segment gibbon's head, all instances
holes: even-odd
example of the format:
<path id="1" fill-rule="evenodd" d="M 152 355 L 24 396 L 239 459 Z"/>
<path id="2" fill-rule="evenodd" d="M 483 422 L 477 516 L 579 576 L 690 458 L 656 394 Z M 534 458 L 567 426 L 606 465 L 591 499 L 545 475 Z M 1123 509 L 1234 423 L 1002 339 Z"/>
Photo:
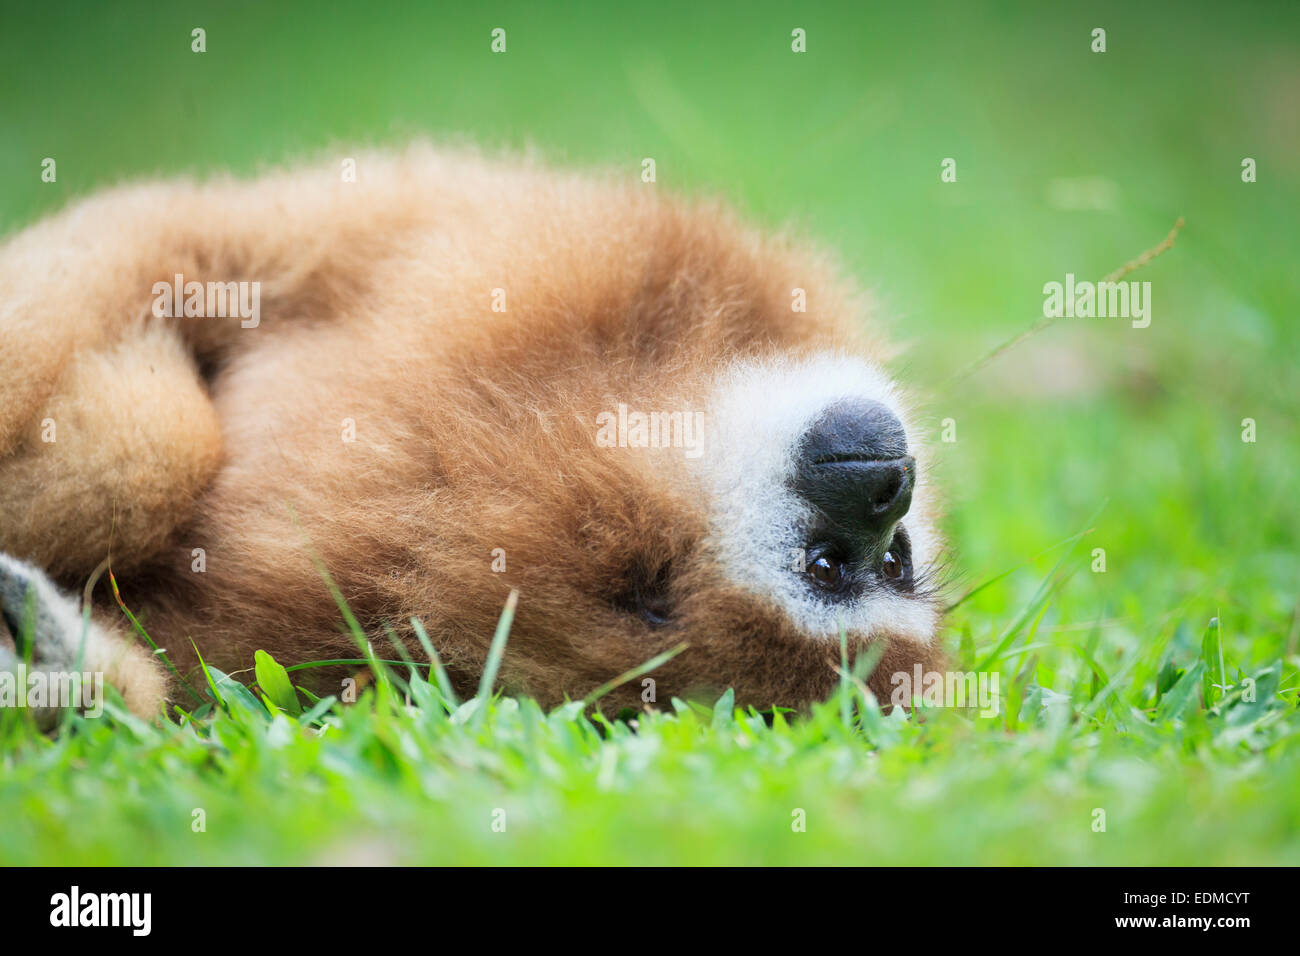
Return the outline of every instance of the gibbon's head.
<path id="1" fill-rule="evenodd" d="M 541 414 L 543 424 L 523 421 L 509 452 L 493 459 L 497 482 L 465 503 L 464 519 L 472 539 L 457 550 L 476 557 L 463 585 L 449 589 L 448 616 L 462 622 L 471 605 L 455 596 L 475 595 L 481 616 L 465 630 L 488 635 L 508 585 L 521 591 L 502 671 L 507 690 L 527 692 L 550 704 L 576 698 L 685 641 L 690 647 L 652 673 L 623 686 L 606 704 L 629 706 L 711 695 L 732 687 L 742 705 L 801 707 L 829 695 L 839 681 L 840 633 L 845 632 L 851 661 L 867 647 L 880 643 L 882 654 L 869 684 L 882 703 L 891 699 L 891 674 L 939 666 L 937 565 L 940 555 L 923 448 L 888 377 L 872 362 L 840 353 L 777 354 L 718 362 L 684 390 L 685 368 L 644 369 L 636 384 L 619 390 L 608 380 L 573 406 L 573 416 Z M 464 681 L 472 687 L 483 650 L 481 642 Z M 488 554 L 500 556 L 496 571 L 487 571 Z"/>
<path id="2" fill-rule="evenodd" d="M 730 685 L 745 704 L 799 707 L 829 694 L 839 680 L 840 634 L 845 633 L 851 659 L 874 642 L 883 645 L 871 686 L 882 703 L 890 698 L 890 675 L 922 663 L 929 670 L 940 658 L 936 635 L 940 620 L 937 590 L 940 543 L 934 526 L 924 450 L 910 425 L 898 391 L 877 365 L 841 352 L 778 354 L 726 362 L 714 368 L 700 400 L 675 406 L 609 409 L 599 450 L 628 457 L 628 484 L 610 497 L 622 509 L 602 531 L 605 567 L 617 573 L 594 575 L 621 631 L 650 651 L 688 642 L 691 647 L 634 692 L 653 688 L 656 697 L 715 694 Z M 635 504 L 626 497 L 632 488 L 640 488 Z"/>
<path id="3" fill-rule="evenodd" d="M 577 698 L 683 642 L 689 649 L 606 699 L 609 707 L 734 691 L 741 705 L 802 707 L 831 693 L 838 683 L 842 629 L 851 661 L 872 645 L 882 652 L 870 683 L 879 700 L 890 699 L 891 673 L 938 666 L 940 539 L 926 452 L 904 397 L 883 369 L 884 347 L 871 335 L 862 298 L 819 255 L 758 235 L 719 210 L 598 192 L 591 202 L 579 190 L 558 208 L 542 207 L 546 228 L 512 224 L 511 241 L 542 244 L 511 256 L 509 311 L 461 329 L 438 383 L 420 385 L 439 448 L 434 532 L 426 563 L 428 620 L 440 621 L 452 675 L 472 690 L 508 590 L 519 589 L 519 603 L 500 673 L 504 687 L 553 703 Z"/>

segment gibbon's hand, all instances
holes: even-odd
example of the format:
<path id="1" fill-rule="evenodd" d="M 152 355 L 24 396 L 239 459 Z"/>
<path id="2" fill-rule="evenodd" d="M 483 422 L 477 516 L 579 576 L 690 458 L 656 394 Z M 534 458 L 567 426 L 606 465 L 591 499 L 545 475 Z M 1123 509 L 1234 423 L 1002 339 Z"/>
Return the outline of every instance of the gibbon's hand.
<path id="1" fill-rule="evenodd" d="M 74 706 L 88 713 L 102 710 L 102 698 L 94 698 L 103 688 L 102 677 L 96 682 L 84 659 L 83 645 L 88 647 L 96 625 L 83 619 L 75 600 L 61 592 L 42 571 L 4 554 L 0 554 L 0 707 L 30 709 L 41 730 L 53 729 L 66 706 Z"/>

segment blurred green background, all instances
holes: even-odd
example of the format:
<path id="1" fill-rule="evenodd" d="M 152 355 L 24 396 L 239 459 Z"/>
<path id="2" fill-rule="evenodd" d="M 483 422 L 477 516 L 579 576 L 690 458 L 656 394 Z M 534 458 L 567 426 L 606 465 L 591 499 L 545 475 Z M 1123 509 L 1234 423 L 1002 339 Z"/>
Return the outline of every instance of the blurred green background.
<path id="1" fill-rule="evenodd" d="M 658 188 L 725 195 L 759 223 L 790 226 L 835 250 L 879 300 L 882 318 L 907 347 L 898 367 L 924 399 L 933 439 L 950 417 L 958 440 L 939 446 L 957 593 L 1029 560 L 1080 529 L 1102 508 L 1085 548 L 1106 548 L 1106 574 L 1082 566 L 1043 617 L 1039 635 L 1060 648 L 1058 668 L 1082 667 L 1069 646 L 1097 626 L 1114 656 L 1162 642 L 1194 658 L 1204 621 L 1216 614 L 1241 665 L 1296 658 L 1300 509 L 1297 505 L 1300 302 L 1300 7 L 1295 4 L 1133 3 L 767 4 L 416 4 L 220 2 L 8 5 L 0 38 L 0 228 L 7 233 L 101 185 L 148 175 L 257 167 L 327 151 L 427 137 L 538 151 L 564 164 L 620 166 L 636 177 L 642 156 L 657 159 Z M 1187 223 L 1175 247 L 1130 278 L 1152 283 L 1152 325 L 1135 330 L 1123 319 L 1065 319 L 963 380 L 952 376 L 1041 317 L 1044 282 L 1099 278 L 1160 241 L 1180 215 Z M 949 640 L 963 630 L 988 643 L 1038 586 L 1055 553 L 981 592 L 955 614 Z M 58 183 L 41 183 L 42 158 L 58 160 Z M 490 53 L 490 30 L 507 30 L 507 53 Z M 807 53 L 791 53 L 792 28 L 807 30 Z M 205 28 L 207 53 L 191 53 L 192 28 Z M 1258 182 L 1241 181 L 1243 157 L 1257 161 Z M 1091 53 L 1093 28 L 1106 29 L 1107 52 Z M 940 182 L 940 163 L 955 158 L 957 182 Z M 1244 418 L 1256 421 L 1257 442 L 1241 441 Z"/>

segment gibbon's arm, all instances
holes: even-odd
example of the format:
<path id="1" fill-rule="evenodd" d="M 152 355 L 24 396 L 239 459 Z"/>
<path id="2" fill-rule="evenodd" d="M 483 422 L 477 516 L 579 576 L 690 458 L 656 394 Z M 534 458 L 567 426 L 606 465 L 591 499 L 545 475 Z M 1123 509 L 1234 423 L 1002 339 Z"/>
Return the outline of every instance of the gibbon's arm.
<path id="1" fill-rule="evenodd" d="M 258 324 L 336 318 L 373 280 L 375 262 L 403 248 L 411 229 L 424 224 L 447 202 L 446 170 L 414 149 L 397 157 L 365 157 L 365 181 L 344 182 L 335 163 L 246 181 L 224 178 L 200 185 L 184 181 L 148 183 L 99 193 L 9 238 L 0 248 L 0 549 L 64 579 L 88 575 L 112 549 L 116 567 L 150 558 L 188 514 L 194 498 L 221 464 L 221 429 L 200 370 L 260 336 L 235 314 L 187 316 L 173 294 L 161 309 L 158 291 L 190 283 L 257 286 Z"/>
<path id="2" fill-rule="evenodd" d="M 438 171 L 412 153 L 394 158 L 367 157 L 363 181 L 343 182 L 337 163 L 245 181 L 224 178 L 199 185 L 186 181 L 145 183 L 96 194 L 8 238 L 0 247 L 0 457 L 9 452 L 58 388 L 75 354 L 112 349 L 154 319 L 155 283 L 174 283 L 178 274 L 187 282 L 257 282 L 261 311 L 286 321 L 311 310 L 313 303 L 339 301 L 368 275 L 364 266 L 398 248 L 409 228 L 428 218 L 428 195 L 437 191 Z M 240 320 L 202 318 L 171 320 L 190 352 L 204 362 L 238 339 Z"/>
<path id="3" fill-rule="evenodd" d="M 62 674 L 74 669 L 104 674 L 138 715 L 154 712 L 166 686 L 159 665 L 132 641 L 114 615 L 97 613 L 84 629 L 78 603 L 51 581 L 85 579 L 112 549 L 115 568 L 146 560 L 163 546 L 221 462 L 221 428 L 198 366 L 236 344 L 244 329 L 239 318 L 157 317 L 155 284 L 183 282 L 258 283 L 261 312 L 280 322 L 304 315 L 329 318 L 319 304 L 342 300 L 369 275 L 364 265 L 387 254 L 429 210 L 412 192 L 434 193 L 438 179 L 413 157 L 373 158 L 367 165 L 369 184 L 342 182 L 337 164 L 245 181 L 147 183 L 98 193 L 0 243 L 0 671 L 12 672 L 26 656 L 34 669 Z M 28 607 L 35 611 L 30 647 L 22 646 Z"/>

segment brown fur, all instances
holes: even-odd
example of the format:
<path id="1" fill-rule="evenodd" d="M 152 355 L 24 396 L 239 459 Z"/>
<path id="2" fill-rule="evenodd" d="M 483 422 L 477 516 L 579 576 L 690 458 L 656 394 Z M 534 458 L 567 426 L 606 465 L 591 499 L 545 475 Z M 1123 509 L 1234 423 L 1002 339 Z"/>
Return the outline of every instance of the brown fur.
<path id="1" fill-rule="evenodd" d="M 360 156 L 360 183 L 342 183 L 336 163 L 242 181 L 148 184 L 99 194 L 11 238 L 0 251 L 0 549 L 42 565 L 66 585 L 79 585 L 109 552 L 126 601 L 183 671 L 195 665 L 190 638 L 216 667 L 241 672 L 261 646 L 285 663 L 357 654 L 310 555 L 319 555 L 384 657 L 383 623 L 410 639 L 409 617 L 420 617 L 462 690 L 476 684 L 497 617 L 511 587 L 522 593 L 500 680 L 549 704 L 578 696 L 685 639 L 692 647 L 655 673 L 659 698 L 733 686 L 741 703 L 800 706 L 833 688 L 838 649 L 810 641 L 763 600 L 726 584 L 705 547 L 702 508 L 660 455 L 594 446 L 595 414 L 621 401 L 657 409 L 700 400 L 712 375 L 733 358 L 840 348 L 879 359 L 882 344 L 862 337 L 860 303 L 821 260 L 780 240 L 760 237 L 715 205 L 665 200 L 654 186 L 555 173 L 530 164 L 415 148 L 397 156 Z M 178 272 L 188 280 L 261 282 L 261 326 L 244 330 L 237 319 L 153 319 L 151 287 Z M 618 607 L 622 595 L 668 565 L 674 623 L 656 630 Z M 160 686 L 138 652 L 118 676 L 145 710 Z M 877 674 L 937 663 L 935 651 L 895 640 Z M 790 289 L 809 289 L 808 313 L 791 313 Z M 123 635 L 117 611 L 102 606 L 96 620 Z M 639 704 L 639 683 L 617 692 L 614 704 Z M 507 313 L 490 311 L 492 289 L 506 289 Z M 191 570 L 193 548 L 205 549 L 206 573 Z M 57 425 L 57 442 L 40 440 L 45 419 Z M 495 548 L 505 550 L 506 572 L 491 570 Z M 355 421 L 356 442 L 343 442 L 344 419 Z"/>

